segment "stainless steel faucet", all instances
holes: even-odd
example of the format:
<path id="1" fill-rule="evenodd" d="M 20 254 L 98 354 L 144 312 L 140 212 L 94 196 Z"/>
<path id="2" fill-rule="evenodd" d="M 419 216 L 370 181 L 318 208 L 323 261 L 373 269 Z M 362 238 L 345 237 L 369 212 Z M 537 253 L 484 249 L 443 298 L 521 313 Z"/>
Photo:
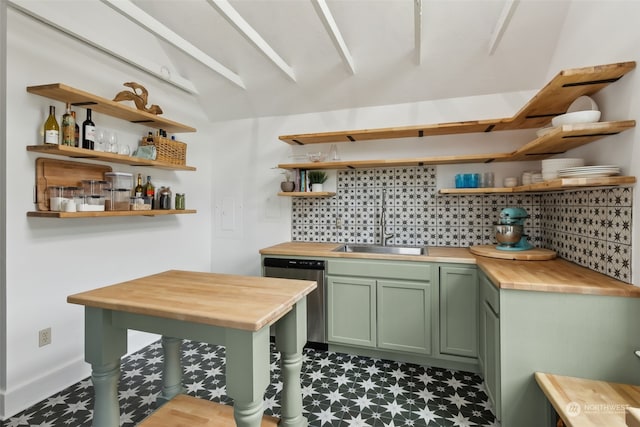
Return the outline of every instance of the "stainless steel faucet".
<path id="1" fill-rule="evenodd" d="M 387 241 L 396 235 L 393 233 L 386 233 L 386 189 L 382 188 L 382 211 L 380 221 L 380 230 L 381 242 L 382 246 L 387 246 Z"/>

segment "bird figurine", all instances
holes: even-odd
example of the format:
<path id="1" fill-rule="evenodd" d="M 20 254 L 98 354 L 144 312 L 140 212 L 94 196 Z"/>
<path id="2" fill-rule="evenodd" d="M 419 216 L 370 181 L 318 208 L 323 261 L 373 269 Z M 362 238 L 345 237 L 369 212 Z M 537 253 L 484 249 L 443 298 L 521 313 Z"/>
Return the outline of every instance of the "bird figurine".
<path id="1" fill-rule="evenodd" d="M 160 106 L 154 104 L 149 107 L 146 107 L 148 100 L 148 92 L 145 87 L 135 82 L 127 82 L 122 85 L 132 88 L 132 91 L 122 91 L 117 94 L 113 100 L 117 102 L 124 101 L 133 101 L 135 104 L 137 109 L 139 110 L 158 115 L 164 113 Z"/>

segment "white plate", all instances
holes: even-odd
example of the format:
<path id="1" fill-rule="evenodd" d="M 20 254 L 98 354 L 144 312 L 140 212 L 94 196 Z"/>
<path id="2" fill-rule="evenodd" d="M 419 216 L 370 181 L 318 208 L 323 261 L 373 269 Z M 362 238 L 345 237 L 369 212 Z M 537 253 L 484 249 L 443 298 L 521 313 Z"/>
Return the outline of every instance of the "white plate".
<path id="1" fill-rule="evenodd" d="M 570 175 L 567 175 L 559 174 L 560 179 L 561 178 L 585 178 L 592 177 L 590 178 L 601 177 L 605 177 L 617 175 L 620 173 L 618 172 L 585 172 L 583 173 L 578 173 Z"/>
<path id="2" fill-rule="evenodd" d="M 596 110 L 588 110 L 584 111 L 578 111 L 564 114 L 557 116 L 552 119 L 552 126 L 559 126 L 571 124 L 588 123 L 594 123 L 600 121 L 601 112 Z"/>
<path id="3" fill-rule="evenodd" d="M 594 110 L 598 110 L 598 106 L 592 98 L 588 96 L 580 96 L 571 104 L 567 110 L 567 113 L 570 113 L 578 111 Z"/>

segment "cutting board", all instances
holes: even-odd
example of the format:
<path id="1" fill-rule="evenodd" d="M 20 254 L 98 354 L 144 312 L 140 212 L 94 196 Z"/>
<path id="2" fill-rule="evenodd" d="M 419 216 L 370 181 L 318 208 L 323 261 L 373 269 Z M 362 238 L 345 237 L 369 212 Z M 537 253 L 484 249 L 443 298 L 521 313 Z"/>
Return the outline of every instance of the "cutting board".
<path id="1" fill-rule="evenodd" d="M 548 249 L 538 248 L 534 248 L 523 251 L 505 251 L 497 249 L 495 245 L 482 245 L 478 246 L 471 246 L 470 250 L 472 254 L 483 256 L 502 259 L 513 260 L 536 261 L 549 260 L 556 258 L 556 252 Z"/>
<path id="2" fill-rule="evenodd" d="M 80 186 L 82 180 L 104 180 L 104 173 L 113 171 L 110 166 L 46 158 L 36 158 L 36 204 L 39 211 L 49 211 L 49 199 L 47 189 L 48 186 Z"/>

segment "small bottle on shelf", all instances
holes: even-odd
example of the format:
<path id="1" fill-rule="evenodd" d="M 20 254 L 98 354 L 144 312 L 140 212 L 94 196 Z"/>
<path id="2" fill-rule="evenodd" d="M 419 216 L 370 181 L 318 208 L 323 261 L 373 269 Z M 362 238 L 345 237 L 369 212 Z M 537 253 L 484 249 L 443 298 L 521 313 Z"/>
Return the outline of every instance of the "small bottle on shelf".
<path id="1" fill-rule="evenodd" d="M 141 173 L 138 173 L 137 180 L 137 184 L 134 191 L 134 196 L 137 197 L 142 197 L 144 193 L 144 188 L 142 184 L 142 177 Z"/>
<path id="2" fill-rule="evenodd" d="M 92 110 L 87 108 L 87 113 L 86 120 L 83 122 L 82 127 L 83 134 L 82 137 L 82 148 L 87 149 L 94 150 L 95 142 L 95 124 L 92 120 L 91 116 Z"/>
<path id="3" fill-rule="evenodd" d="M 55 106 L 49 106 L 49 115 L 44 124 L 44 138 L 43 142 L 46 144 L 59 144 L 59 134 L 60 130 L 59 125 L 55 116 Z"/>
<path id="4" fill-rule="evenodd" d="M 75 142 L 75 120 L 71 112 L 71 108 L 70 103 L 66 103 L 66 110 L 62 118 L 62 138 L 61 145 L 74 146 Z"/>
<path id="5" fill-rule="evenodd" d="M 80 132 L 79 127 L 76 116 L 76 112 L 71 110 L 71 114 L 74 120 L 74 144 L 75 148 L 80 146 L 79 141 Z"/>
<path id="6" fill-rule="evenodd" d="M 149 143 L 153 143 L 153 135 L 151 131 L 149 131 L 147 137 L 146 136 L 146 141 Z"/>
<path id="7" fill-rule="evenodd" d="M 155 195 L 155 188 L 151 181 L 151 177 L 147 175 L 147 180 L 144 189 L 144 196 L 148 197 L 150 200 L 152 205 L 152 209 L 154 209 Z"/>

